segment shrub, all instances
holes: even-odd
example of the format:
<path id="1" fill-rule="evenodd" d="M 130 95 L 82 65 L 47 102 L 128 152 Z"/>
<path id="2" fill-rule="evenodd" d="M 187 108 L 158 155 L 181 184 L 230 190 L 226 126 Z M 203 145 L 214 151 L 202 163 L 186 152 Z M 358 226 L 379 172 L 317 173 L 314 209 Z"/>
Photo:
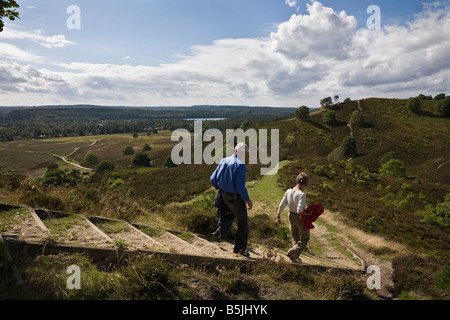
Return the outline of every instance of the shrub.
<path id="1" fill-rule="evenodd" d="M 309 118 L 309 108 L 306 106 L 302 106 L 296 110 L 295 115 L 296 118 L 303 121 L 307 121 Z"/>
<path id="2" fill-rule="evenodd" d="M 47 171 L 43 179 L 41 180 L 44 186 L 54 185 L 55 186 L 67 185 L 74 186 L 80 181 L 79 171 L 73 171 L 69 173 L 66 172 L 60 169 L 52 169 L 54 170 Z M 78 176 L 77 174 L 76 172 L 78 172 Z"/>
<path id="3" fill-rule="evenodd" d="M 146 143 L 146 145 L 145 143 L 142 147 L 142 151 L 150 151 L 152 149 L 150 145 Z"/>
<path id="4" fill-rule="evenodd" d="M 436 286 L 441 289 L 446 290 L 450 290 L 450 266 L 446 266 L 437 276 L 434 281 Z"/>
<path id="5" fill-rule="evenodd" d="M 317 165 L 314 169 L 313 173 L 319 176 L 326 177 L 330 176 L 329 175 L 326 168 L 320 165 Z"/>
<path id="6" fill-rule="evenodd" d="M 111 171 L 115 169 L 115 165 L 112 163 L 106 160 L 103 160 L 97 165 L 95 171 L 98 172 Z"/>
<path id="7" fill-rule="evenodd" d="M 380 161 L 380 165 L 382 165 L 389 161 L 389 160 L 394 159 L 396 155 L 395 152 L 396 151 L 390 151 L 386 153 L 381 157 Z"/>
<path id="8" fill-rule="evenodd" d="M 434 98 L 434 100 L 442 100 L 446 98 L 446 94 L 444 93 L 443 93 L 436 95 Z"/>
<path id="9" fill-rule="evenodd" d="M 361 111 L 357 110 L 354 110 L 352 114 L 349 119 L 349 124 L 353 126 L 353 125 L 358 126 L 360 126 L 362 124 L 363 120 Z"/>
<path id="10" fill-rule="evenodd" d="M 135 154 L 134 154 L 130 162 L 130 165 L 133 166 L 140 166 L 149 167 L 150 165 L 150 159 L 145 152 L 139 152 Z"/>
<path id="11" fill-rule="evenodd" d="M 384 176 L 398 178 L 405 178 L 406 176 L 406 169 L 402 161 L 401 161 L 397 159 L 392 159 L 382 165 L 378 172 Z"/>
<path id="12" fill-rule="evenodd" d="M 415 98 L 410 98 L 407 103 L 407 106 L 410 111 L 414 113 L 419 113 L 420 111 L 421 105 L 421 101 L 419 97 L 413 97 Z"/>
<path id="13" fill-rule="evenodd" d="M 443 203 L 439 203 L 435 206 L 429 205 L 423 210 L 417 212 L 414 214 L 422 220 L 422 221 L 430 223 L 435 225 L 444 230 L 450 230 L 450 193 L 445 196 L 445 199 Z"/>
<path id="14" fill-rule="evenodd" d="M 340 145 L 341 150 L 342 149 L 345 156 L 354 156 L 356 153 L 356 140 L 352 137 L 347 137 L 343 139 Z"/>
<path id="15" fill-rule="evenodd" d="M 98 163 L 98 158 L 96 154 L 92 152 L 90 152 L 85 155 L 84 160 L 86 163 L 90 163 L 90 164 L 94 163 Z"/>
<path id="16" fill-rule="evenodd" d="M 435 106 L 435 114 L 441 117 L 450 117 L 450 98 L 446 98 L 438 101 Z"/>
<path id="17" fill-rule="evenodd" d="M 359 165 L 357 165 L 352 161 L 350 161 L 346 163 L 345 168 L 345 173 L 349 175 L 351 175 L 357 178 L 361 177 L 365 180 L 370 181 L 371 179 L 370 173 L 368 169 L 363 166 Z"/>
<path id="18" fill-rule="evenodd" d="M 134 154 L 134 150 L 133 150 L 132 146 L 127 146 L 122 150 L 122 154 L 125 155 L 130 155 Z"/>
<path id="19" fill-rule="evenodd" d="M 177 220 L 182 226 L 186 227 L 188 231 L 199 234 L 209 236 L 217 227 L 217 215 L 211 214 L 211 212 L 206 210 L 195 209 L 190 212 L 186 213 Z"/>
<path id="20" fill-rule="evenodd" d="M 332 126 L 337 124 L 336 112 L 332 110 L 328 110 L 324 115 L 322 118 L 322 120 L 325 124 L 330 125 Z"/>
<path id="21" fill-rule="evenodd" d="M 165 160 L 163 166 L 169 168 L 176 167 L 177 165 L 172 161 L 171 156 L 168 156 Z"/>

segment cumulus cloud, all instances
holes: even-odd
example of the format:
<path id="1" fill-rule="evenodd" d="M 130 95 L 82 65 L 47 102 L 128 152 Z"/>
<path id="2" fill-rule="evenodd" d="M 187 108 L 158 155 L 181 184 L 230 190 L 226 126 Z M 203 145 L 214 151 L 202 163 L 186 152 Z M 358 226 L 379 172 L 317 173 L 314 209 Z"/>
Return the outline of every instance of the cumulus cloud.
<path id="1" fill-rule="evenodd" d="M 273 50 L 282 54 L 290 59 L 297 60 L 302 60 L 309 57 L 319 57 L 332 58 L 342 60 L 348 57 L 348 52 L 352 45 L 352 37 L 356 31 L 357 21 L 353 16 L 348 16 L 345 11 L 341 11 L 338 15 L 333 9 L 325 7 L 319 2 L 314 2 L 307 5 L 307 10 L 310 15 L 292 15 L 289 21 L 280 24 L 277 32 L 271 33 L 271 37 L 273 40 Z"/>
<path id="2" fill-rule="evenodd" d="M 323 97 L 337 94 L 342 97 L 359 98 L 373 96 L 407 97 L 421 93 L 433 95 L 450 89 L 450 5 L 428 5 L 406 25 L 384 25 L 381 30 L 358 29 L 356 19 L 344 11 L 337 12 L 316 1 L 309 4 L 305 14 L 293 14 L 289 20 L 279 24 L 274 32 L 264 38 L 219 39 L 208 45 L 192 46 L 189 54 L 178 57 L 178 61 L 157 66 L 139 66 L 74 62 L 56 65 L 57 71 L 20 64 L 43 59 L 10 44 L 0 44 L 0 60 L 9 59 L 0 63 L 0 92 L 4 104 L 16 105 L 15 99 L 26 97 L 34 104 L 39 100 L 41 104 L 66 103 L 82 103 L 140 105 L 244 104 L 249 105 L 296 106 L 304 104 L 314 108 Z M 67 45 L 65 37 L 53 36 L 49 39 L 40 32 L 20 32 L 13 35 L 9 33 L 0 37 L 24 37 L 54 47 Z"/>

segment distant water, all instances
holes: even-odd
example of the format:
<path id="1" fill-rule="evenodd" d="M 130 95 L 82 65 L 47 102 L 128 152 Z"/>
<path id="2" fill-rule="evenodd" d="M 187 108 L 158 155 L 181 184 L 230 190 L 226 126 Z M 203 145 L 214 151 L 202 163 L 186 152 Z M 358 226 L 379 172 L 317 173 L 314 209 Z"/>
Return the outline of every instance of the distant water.
<path id="1" fill-rule="evenodd" d="M 227 118 L 189 118 L 185 120 L 192 121 L 213 121 L 224 120 Z"/>

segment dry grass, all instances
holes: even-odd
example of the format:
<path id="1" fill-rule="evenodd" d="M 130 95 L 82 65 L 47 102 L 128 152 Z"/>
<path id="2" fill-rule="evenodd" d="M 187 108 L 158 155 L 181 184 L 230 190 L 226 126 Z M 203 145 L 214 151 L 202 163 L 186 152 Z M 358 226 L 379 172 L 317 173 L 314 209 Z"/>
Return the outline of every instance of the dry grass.
<path id="1" fill-rule="evenodd" d="M 341 218 L 339 213 L 326 210 L 325 209 L 325 213 L 320 217 L 320 221 L 326 225 L 331 227 L 336 230 L 336 236 L 342 236 L 350 240 L 356 244 L 364 248 L 369 251 L 376 252 L 404 252 L 408 249 L 405 246 L 399 243 L 388 240 L 378 235 L 370 234 L 364 232 L 356 228 L 350 226 L 345 222 Z"/>

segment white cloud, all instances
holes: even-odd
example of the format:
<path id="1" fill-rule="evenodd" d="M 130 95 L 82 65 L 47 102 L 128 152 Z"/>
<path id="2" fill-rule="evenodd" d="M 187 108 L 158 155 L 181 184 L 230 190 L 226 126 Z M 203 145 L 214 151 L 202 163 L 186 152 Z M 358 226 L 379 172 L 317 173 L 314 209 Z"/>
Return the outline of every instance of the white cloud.
<path id="1" fill-rule="evenodd" d="M 8 40 L 21 39 L 32 40 L 30 41 L 36 42 L 45 47 L 48 48 L 64 47 L 68 45 L 73 45 L 74 43 L 66 38 L 64 35 L 60 35 L 46 36 L 42 30 L 27 31 L 15 29 L 10 27 L 5 27 L 3 32 L 0 33 L 0 40 L 4 39 Z"/>
<path id="2" fill-rule="evenodd" d="M 29 62 L 35 62 L 42 63 L 44 60 L 44 58 L 22 49 L 14 45 L 6 43 L 0 43 L 0 59 L 4 59 L 11 60 Z"/>
<path id="3" fill-rule="evenodd" d="M 318 2 L 311 2 L 306 14 L 295 14 L 287 21 L 280 24 L 275 32 L 263 38 L 229 39 L 219 39 L 208 45 L 192 46 L 189 55 L 179 56 L 178 62 L 156 66 L 138 66 L 73 62 L 56 65 L 58 72 L 19 64 L 44 59 L 10 44 L 0 44 L 0 98 L 4 105 L 30 104 L 81 103 L 136 105 L 242 104 L 249 105 L 296 106 L 304 104 L 315 108 L 323 97 L 337 95 L 343 97 L 359 98 L 376 96 L 385 97 L 409 97 L 420 93 L 435 94 L 448 91 L 450 87 L 450 7 L 428 6 L 406 26 L 386 25 L 380 30 L 357 29 L 356 19 L 343 11 L 338 13 Z M 0 34 L 0 38 L 25 38 L 54 47 L 60 45 L 68 45 L 64 36 L 44 36 L 42 31 L 23 32 Z"/>
<path id="4" fill-rule="evenodd" d="M 315 2 L 307 5 L 307 10 L 310 15 L 292 15 L 289 21 L 279 24 L 278 31 L 271 34 L 273 41 L 273 50 L 282 54 L 290 59 L 301 61 L 306 58 L 311 57 L 316 60 L 319 57 L 332 58 L 341 60 L 347 58 L 349 49 L 352 45 L 352 38 L 356 30 L 357 21 L 353 16 L 349 16 L 343 11 L 338 14 L 333 9 L 325 7 L 320 2 Z"/>
<path id="5" fill-rule="evenodd" d="M 290 7 L 295 7 L 297 4 L 297 0 L 285 0 L 285 3 Z"/>

